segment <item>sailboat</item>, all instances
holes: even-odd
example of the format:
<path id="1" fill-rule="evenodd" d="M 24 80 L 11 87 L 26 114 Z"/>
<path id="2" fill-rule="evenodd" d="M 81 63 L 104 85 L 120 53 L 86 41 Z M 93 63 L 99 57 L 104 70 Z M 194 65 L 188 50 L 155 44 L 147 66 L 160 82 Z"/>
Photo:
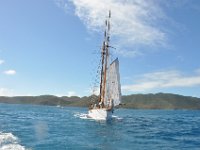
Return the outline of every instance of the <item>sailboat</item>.
<path id="1" fill-rule="evenodd" d="M 104 35 L 104 39 L 101 50 L 101 64 L 100 89 L 100 93 L 98 98 L 98 102 L 95 103 L 90 105 L 89 108 L 88 117 L 97 120 L 107 120 L 111 119 L 114 111 L 115 106 L 119 105 L 121 100 L 121 88 L 120 81 L 119 66 L 119 62 L 118 58 L 111 62 L 110 57 L 110 48 L 113 48 L 109 45 L 110 41 L 110 27 L 111 11 L 109 11 L 109 15 L 105 22 L 105 26 L 106 26 Z"/>

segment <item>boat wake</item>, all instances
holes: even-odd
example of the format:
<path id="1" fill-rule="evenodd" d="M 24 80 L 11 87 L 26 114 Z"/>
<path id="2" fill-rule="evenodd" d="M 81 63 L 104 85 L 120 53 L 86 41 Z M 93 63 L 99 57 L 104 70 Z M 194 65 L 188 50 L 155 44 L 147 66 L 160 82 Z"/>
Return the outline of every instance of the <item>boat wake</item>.
<path id="1" fill-rule="evenodd" d="M 92 119 L 88 117 L 88 114 L 82 113 L 76 113 L 75 112 L 74 117 L 82 119 Z"/>
<path id="2" fill-rule="evenodd" d="M 123 118 L 113 115 L 112 114 L 112 119 L 116 120 L 120 120 L 118 121 L 123 120 Z"/>
<path id="3" fill-rule="evenodd" d="M 89 115 L 85 113 L 78 113 L 78 112 L 74 114 L 74 117 L 82 119 L 84 119 L 95 120 L 91 118 L 87 116 Z M 118 120 L 119 121 L 123 119 L 123 118 L 113 115 L 111 117 L 112 120 Z"/>
<path id="4" fill-rule="evenodd" d="M 18 138 L 11 133 L 4 133 L 0 132 L 0 150 L 26 150 L 24 146 L 21 145 L 17 142 L 19 142 Z"/>

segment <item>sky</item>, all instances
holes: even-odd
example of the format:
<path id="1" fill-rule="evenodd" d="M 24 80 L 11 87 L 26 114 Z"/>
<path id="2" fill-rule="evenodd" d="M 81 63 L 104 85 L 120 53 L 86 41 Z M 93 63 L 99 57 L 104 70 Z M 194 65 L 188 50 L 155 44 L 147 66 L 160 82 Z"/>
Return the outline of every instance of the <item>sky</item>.
<path id="1" fill-rule="evenodd" d="M 104 23 L 110 9 L 112 13 L 111 22 L 111 44 L 114 48 L 110 49 L 112 58 L 118 57 L 120 64 L 120 80 L 123 95 L 143 93 L 171 93 L 191 96 L 200 97 L 200 62 L 199 58 L 200 54 L 200 1 L 198 0 L 128 0 L 28 0 L 0 0 L 0 96 L 24 96 L 38 95 L 77 96 L 87 96 L 92 94 L 91 91 L 97 77 L 97 70 L 100 59 L 100 51 L 103 38 Z"/>

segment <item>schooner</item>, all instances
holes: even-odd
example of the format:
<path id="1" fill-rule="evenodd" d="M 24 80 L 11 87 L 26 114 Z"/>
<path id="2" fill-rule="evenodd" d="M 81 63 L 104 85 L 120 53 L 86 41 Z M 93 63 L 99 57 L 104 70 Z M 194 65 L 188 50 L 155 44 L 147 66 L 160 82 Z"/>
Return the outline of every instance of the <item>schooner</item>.
<path id="1" fill-rule="evenodd" d="M 89 107 L 88 117 L 97 120 L 107 120 L 111 118 L 114 111 L 114 107 L 120 104 L 121 98 L 121 88 L 120 81 L 119 66 L 119 62 L 118 58 L 111 62 L 110 57 L 110 50 L 111 46 L 109 45 L 110 41 L 110 27 L 111 11 L 109 11 L 109 15 L 107 19 L 105 21 L 105 26 L 106 26 L 104 34 L 104 38 L 101 50 L 101 66 L 100 87 L 100 92 L 98 100 L 98 102 L 93 104 Z"/>

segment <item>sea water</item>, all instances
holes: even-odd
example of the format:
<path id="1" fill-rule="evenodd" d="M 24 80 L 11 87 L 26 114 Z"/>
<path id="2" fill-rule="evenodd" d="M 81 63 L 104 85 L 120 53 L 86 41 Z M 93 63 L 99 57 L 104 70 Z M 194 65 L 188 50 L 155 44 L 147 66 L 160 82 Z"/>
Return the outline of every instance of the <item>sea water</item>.
<path id="1" fill-rule="evenodd" d="M 71 107 L 60 107 L 46 106 L 28 105 L 6 104 L 0 104 L 0 150 L 66 150 L 70 149 L 77 150 L 87 149 L 96 150 L 124 150 L 128 149 L 135 150 L 188 150 L 186 149 L 195 150 L 200 150 L 200 111 L 194 110 L 145 110 L 123 109 L 117 109 L 114 113 L 113 119 L 109 121 L 96 121 L 88 119 L 85 115 L 87 112 L 87 108 Z"/>

